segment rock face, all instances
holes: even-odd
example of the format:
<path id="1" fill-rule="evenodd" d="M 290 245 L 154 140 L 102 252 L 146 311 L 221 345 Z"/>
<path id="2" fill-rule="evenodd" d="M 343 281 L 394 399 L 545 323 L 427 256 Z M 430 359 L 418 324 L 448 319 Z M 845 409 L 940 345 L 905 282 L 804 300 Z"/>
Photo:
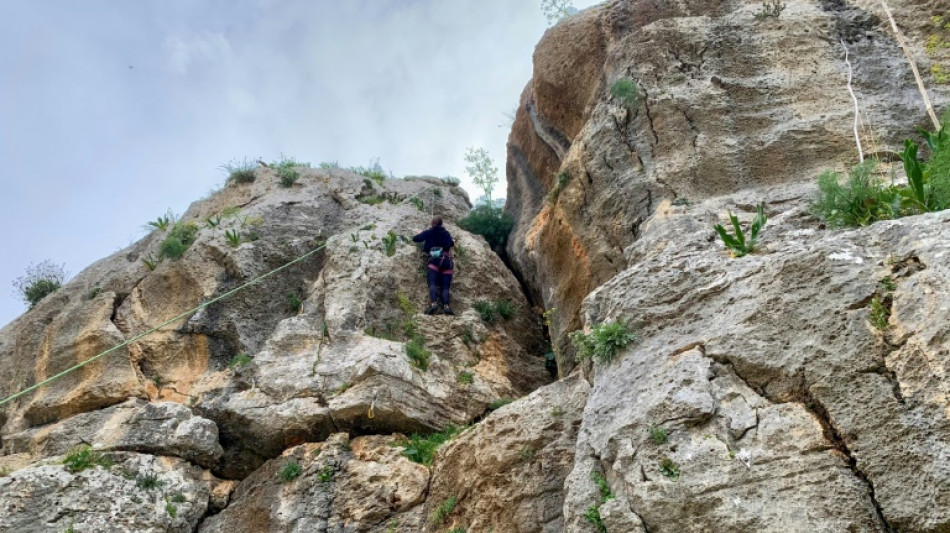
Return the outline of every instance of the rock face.
<path id="1" fill-rule="evenodd" d="M 863 139 L 869 151 L 895 149 L 918 125 L 929 124 L 908 64 L 882 17 L 878 1 L 788 1 L 778 17 L 757 18 L 763 2 L 653 1 L 611 1 L 561 22 L 547 32 L 534 53 L 534 75 L 523 94 L 508 145 L 508 209 L 517 221 L 508 249 L 513 264 L 538 301 L 558 311 L 552 316 L 552 334 L 563 376 L 573 368 L 573 351 L 564 334 L 581 326 L 578 311 L 587 294 L 629 266 L 623 250 L 644 236 L 642 226 L 663 200 L 696 201 L 745 189 L 814 178 L 825 168 L 854 158 L 853 105 L 847 89 L 848 70 L 844 58 L 846 47 L 853 66 L 854 90 L 874 130 Z M 932 2 L 893 2 L 898 20 L 919 37 L 938 6 Z M 636 85 L 638 99 L 625 101 L 611 94 L 614 84 L 624 79 Z M 911 40 L 917 55 L 926 62 L 922 39 Z M 946 89 L 934 90 L 937 103 L 948 101 Z"/>
<path id="2" fill-rule="evenodd" d="M 946 395 L 948 358 L 946 309 L 950 298 L 946 282 L 950 211 L 879 223 L 865 229 L 837 232 L 816 230 L 804 209 L 810 187 L 797 186 L 705 202 L 693 207 L 664 208 L 644 226 L 645 238 L 625 251 L 632 266 L 587 297 L 583 311 L 588 325 L 619 318 L 636 325 L 643 341 L 623 352 L 618 363 L 593 366 L 594 383 L 585 411 L 565 510 L 568 522 L 582 528 L 584 508 L 598 503 L 588 471 L 603 467 L 616 498 L 643 521 L 648 531 L 707 530 L 805 531 L 826 530 L 895 531 L 942 531 L 949 527 L 950 437 Z M 757 197 L 774 206 L 763 253 L 732 260 L 710 236 L 710 228 L 726 205 L 748 205 Z M 889 304 L 884 331 L 872 326 L 872 299 Z M 651 428 L 663 428 L 669 436 L 665 443 L 651 442 Z M 677 465 L 679 476 L 663 475 L 666 459 Z"/>

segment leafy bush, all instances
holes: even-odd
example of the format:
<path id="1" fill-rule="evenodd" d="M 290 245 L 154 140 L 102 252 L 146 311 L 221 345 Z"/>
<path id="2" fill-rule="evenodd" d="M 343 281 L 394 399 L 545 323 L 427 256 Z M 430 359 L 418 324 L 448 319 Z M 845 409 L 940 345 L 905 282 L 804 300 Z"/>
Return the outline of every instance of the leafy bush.
<path id="1" fill-rule="evenodd" d="M 175 223 L 168 235 L 159 246 L 159 257 L 174 260 L 179 259 L 185 252 L 195 241 L 199 232 L 199 228 L 195 222 L 190 221 L 186 223 L 182 222 Z"/>
<path id="2" fill-rule="evenodd" d="M 840 184 L 841 176 L 833 171 L 827 171 L 821 174 L 818 179 L 819 195 L 811 205 L 811 212 L 828 223 L 829 227 L 836 228 L 851 226 L 864 226 L 879 220 L 898 218 L 900 211 L 899 199 L 895 187 L 885 185 L 873 175 L 876 165 L 876 161 L 868 160 L 852 169 L 845 184 Z"/>
<path id="3" fill-rule="evenodd" d="M 570 173 L 565 170 L 558 174 L 556 181 L 554 186 L 548 195 L 548 199 L 552 204 L 556 204 L 562 189 L 566 186 L 570 179 Z"/>
<path id="4" fill-rule="evenodd" d="M 277 171 L 277 175 L 280 180 L 281 186 L 287 188 L 292 187 L 298 179 L 299 179 L 300 175 L 298 171 L 292 168 L 288 168 L 279 168 Z"/>
<path id="5" fill-rule="evenodd" d="M 680 475 L 680 470 L 679 466 L 673 461 L 668 457 L 663 459 L 660 466 L 660 472 L 665 476 L 673 480 L 677 480 Z"/>
<path id="6" fill-rule="evenodd" d="M 154 474 L 146 474 L 146 475 L 136 477 L 136 487 L 143 490 L 152 490 L 160 488 L 164 486 L 164 481 L 160 479 L 158 475 Z"/>
<path id="7" fill-rule="evenodd" d="M 288 169 L 296 167 L 303 167 L 308 168 L 312 165 L 308 162 L 298 161 L 294 158 L 281 154 L 279 159 L 270 163 L 270 166 L 279 170 L 284 169 Z"/>
<path id="8" fill-rule="evenodd" d="M 289 309 L 294 313 L 298 313 L 302 306 L 302 299 L 296 294 L 292 293 L 288 294 L 287 301 Z"/>
<path id="9" fill-rule="evenodd" d="M 760 232 L 767 222 L 767 218 L 763 211 L 763 207 L 761 203 L 757 207 L 757 214 L 751 223 L 749 239 L 747 239 L 739 223 L 738 217 L 729 212 L 729 216 L 735 235 L 730 235 L 722 225 L 716 224 L 715 229 L 726 246 L 730 251 L 733 257 L 741 257 L 747 254 L 755 251 L 758 238 Z"/>
<path id="10" fill-rule="evenodd" d="M 657 445 L 661 445 L 667 442 L 668 436 L 668 432 L 663 428 L 654 426 L 649 429 L 650 437 L 653 443 Z"/>
<path id="11" fill-rule="evenodd" d="M 14 280 L 13 285 L 20 294 L 24 302 L 28 304 L 31 309 L 42 299 L 58 290 L 65 281 L 67 274 L 64 264 L 57 264 L 48 259 L 36 264 L 31 264 L 27 267 L 25 275 Z"/>
<path id="12" fill-rule="evenodd" d="M 460 179 L 456 177 L 452 176 L 446 176 L 442 178 L 441 177 L 441 181 L 446 184 L 452 186 L 459 186 L 460 184 Z"/>
<path id="13" fill-rule="evenodd" d="M 235 369 L 239 369 L 251 363 L 253 359 L 252 357 L 244 353 L 240 353 L 233 357 L 229 364 L 229 368 Z"/>
<path id="14" fill-rule="evenodd" d="M 631 342 L 635 342 L 638 338 L 623 321 L 605 323 L 594 326 L 589 334 L 577 331 L 571 333 L 569 337 L 577 350 L 577 358 L 581 360 L 592 357 L 602 363 L 609 364 L 621 349 L 625 347 Z"/>
<path id="15" fill-rule="evenodd" d="M 455 510 L 458 501 L 456 496 L 450 497 L 431 514 L 430 519 L 430 524 L 436 525 L 441 523 Z"/>
<path id="16" fill-rule="evenodd" d="M 606 480 L 603 474 L 596 470 L 591 472 L 591 478 L 598 487 L 602 503 L 610 500 L 615 497 Z"/>
<path id="17" fill-rule="evenodd" d="M 883 331 L 887 329 L 890 317 L 890 311 L 884 300 L 874 297 L 871 302 L 871 308 L 869 316 L 872 325 L 879 330 Z"/>
<path id="18" fill-rule="evenodd" d="M 168 515 L 173 519 L 177 517 L 177 512 L 178 510 L 176 505 L 170 502 L 166 502 L 165 509 Z"/>
<path id="19" fill-rule="evenodd" d="M 90 446 L 86 445 L 78 448 L 68 453 L 63 461 L 66 469 L 73 473 L 77 473 L 87 469 L 93 468 L 99 466 L 106 468 L 112 467 L 113 463 L 109 458 L 98 452 L 95 452 Z"/>
<path id="20" fill-rule="evenodd" d="M 508 300 L 485 301 L 477 301 L 473 304 L 473 308 L 478 311 L 482 320 L 488 323 L 492 323 L 496 321 L 500 318 L 507 320 L 512 318 L 515 314 L 515 308 L 512 302 Z"/>
<path id="21" fill-rule="evenodd" d="M 398 241 L 398 237 L 393 231 L 389 231 L 387 235 L 383 236 L 381 240 L 385 249 L 386 255 L 390 257 L 394 255 L 396 251 L 396 245 Z"/>
<path id="22" fill-rule="evenodd" d="M 320 482 L 326 483 L 330 482 L 334 479 L 335 471 L 333 467 L 328 464 L 318 471 L 317 477 Z"/>
<path id="23" fill-rule="evenodd" d="M 612 84 L 610 88 L 610 94 L 622 104 L 629 109 L 634 108 L 637 104 L 639 97 L 638 91 L 635 82 L 629 78 L 621 78 Z"/>
<path id="24" fill-rule="evenodd" d="M 462 371 L 458 373 L 457 379 L 458 383 L 462 385 L 471 385 L 474 381 L 474 377 L 472 373 L 466 371 Z"/>
<path id="25" fill-rule="evenodd" d="M 597 505 L 590 505 L 584 513 L 584 517 L 587 522 L 593 525 L 599 533 L 609 533 L 605 525 L 604 525 Z"/>
<path id="26" fill-rule="evenodd" d="M 414 335 L 406 344 L 406 353 L 412 364 L 423 371 L 427 371 L 431 353 L 425 348 L 425 339 L 420 335 Z"/>
<path id="27" fill-rule="evenodd" d="M 476 207 L 464 218 L 458 222 L 459 226 L 468 231 L 483 236 L 492 248 L 503 247 L 507 242 L 508 236 L 514 224 L 513 218 L 500 207 L 484 204 Z"/>
<path id="28" fill-rule="evenodd" d="M 511 398 L 502 398 L 497 400 L 492 401 L 489 405 L 489 410 L 492 411 L 499 409 L 513 402 L 515 400 Z"/>
<path id="29" fill-rule="evenodd" d="M 336 169 L 341 168 L 338 162 L 339 161 L 331 161 L 327 162 L 321 162 L 318 166 L 322 169 Z"/>
<path id="30" fill-rule="evenodd" d="M 282 482 L 286 483 L 294 480 L 302 474 L 302 466 L 295 460 L 290 460 L 279 470 L 279 476 Z"/>
<path id="31" fill-rule="evenodd" d="M 756 19 L 761 20 L 768 18 L 778 18 L 786 6 L 781 0 L 767 0 L 763 2 L 761 10 L 754 15 Z"/>
<path id="32" fill-rule="evenodd" d="M 427 466 L 431 465 L 440 446 L 453 438 L 462 432 L 464 428 L 454 426 L 450 426 L 441 432 L 432 433 L 427 435 L 413 434 L 407 439 L 403 439 L 397 443 L 406 449 L 401 453 L 410 460 Z"/>
<path id="33" fill-rule="evenodd" d="M 224 171 L 228 173 L 227 183 L 245 184 L 254 182 L 256 178 L 255 172 L 256 162 L 248 161 L 246 158 L 242 160 L 234 160 L 221 166 Z"/>

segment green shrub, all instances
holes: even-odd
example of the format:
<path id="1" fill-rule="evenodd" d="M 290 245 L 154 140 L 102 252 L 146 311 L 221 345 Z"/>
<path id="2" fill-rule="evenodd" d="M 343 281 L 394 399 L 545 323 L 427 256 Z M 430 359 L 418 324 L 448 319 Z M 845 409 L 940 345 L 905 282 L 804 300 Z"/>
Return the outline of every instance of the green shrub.
<path id="1" fill-rule="evenodd" d="M 761 10 L 754 15 L 757 20 L 763 20 L 767 18 L 778 18 L 786 6 L 779 0 L 767 0 L 763 2 Z"/>
<path id="2" fill-rule="evenodd" d="M 165 509 L 168 515 L 173 519 L 177 517 L 177 512 L 178 510 L 176 505 L 170 502 L 166 502 Z"/>
<path id="3" fill-rule="evenodd" d="M 424 212 L 425 211 L 424 206 L 424 202 L 421 198 L 417 197 L 411 197 L 408 201 L 414 205 L 417 209 Z"/>
<path id="4" fill-rule="evenodd" d="M 502 398 L 497 400 L 492 401 L 489 405 L 489 410 L 492 411 L 499 409 L 513 402 L 515 400 L 511 398 Z"/>
<path id="5" fill-rule="evenodd" d="M 593 525 L 599 533 L 608 533 L 608 531 L 602 520 L 599 510 L 599 506 L 595 505 L 591 505 L 584 513 L 584 517 L 587 522 Z"/>
<path id="6" fill-rule="evenodd" d="M 242 160 L 234 160 L 221 166 L 224 171 L 228 173 L 227 183 L 245 184 L 254 182 L 256 178 L 255 171 L 257 164 L 252 161 L 248 161 L 246 158 Z"/>
<path id="7" fill-rule="evenodd" d="M 623 321 L 605 323 L 594 326 L 589 334 L 577 331 L 571 333 L 570 338 L 576 349 L 578 361 L 591 357 L 602 363 L 609 364 L 619 352 L 630 343 L 637 341 L 637 337 Z"/>
<path id="8" fill-rule="evenodd" d="M 410 460 L 427 466 L 431 465 L 440 446 L 447 442 L 462 432 L 464 428 L 452 426 L 448 426 L 444 431 L 424 435 L 418 434 L 411 435 L 408 439 L 403 439 L 397 443 L 406 449 L 401 453 Z"/>
<path id="9" fill-rule="evenodd" d="M 279 159 L 270 163 L 270 167 L 275 168 L 279 170 L 297 167 L 303 167 L 308 168 L 312 165 L 308 162 L 298 161 L 294 158 L 281 154 Z"/>
<path id="10" fill-rule="evenodd" d="M 78 448 L 68 453 L 63 461 L 66 469 L 73 473 L 77 473 L 98 466 L 109 468 L 114 464 L 109 458 L 102 454 L 93 450 L 90 446 L 86 445 Z"/>
<path id="11" fill-rule="evenodd" d="M 291 312 L 295 313 L 299 312 L 302 306 L 302 299 L 296 294 L 290 293 L 292 294 L 288 294 L 287 300 L 288 306 Z"/>
<path id="12" fill-rule="evenodd" d="M 229 364 L 229 368 L 235 369 L 239 369 L 243 367 L 252 362 L 253 358 L 247 354 L 241 353 L 234 356 Z"/>
<path id="13" fill-rule="evenodd" d="M 146 474 L 146 475 L 136 477 L 136 487 L 143 490 L 152 490 L 160 488 L 164 486 L 165 482 L 160 479 L 158 475 L 154 474 Z"/>
<path id="14" fill-rule="evenodd" d="M 56 264 L 49 260 L 45 260 L 37 264 L 31 264 L 27 267 L 25 275 L 17 278 L 13 283 L 23 300 L 31 309 L 42 299 L 58 290 L 65 281 L 67 274 L 64 264 Z"/>
<path id="15" fill-rule="evenodd" d="M 757 205 L 757 214 L 751 224 L 748 240 L 740 225 L 738 218 L 729 211 L 729 217 L 734 231 L 734 235 L 730 235 L 722 225 L 715 225 L 715 229 L 726 246 L 730 251 L 733 257 L 741 257 L 756 250 L 756 246 L 760 231 L 763 229 L 767 222 L 767 218 L 763 211 L 763 204 Z"/>
<path id="16" fill-rule="evenodd" d="M 292 168 L 279 168 L 277 171 L 277 175 L 280 181 L 281 186 L 287 188 L 292 187 L 298 179 L 299 179 L 300 175 L 298 171 Z"/>
<path id="17" fill-rule="evenodd" d="M 321 162 L 318 166 L 322 169 L 336 169 L 341 168 L 338 162 L 339 161 L 332 161 L 328 162 Z"/>
<path id="18" fill-rule="evenodd" d="M 591 472 L 591 478 L 597 486 L 600 494 L 602 503 L 610 500 L 615 497 L 610 488 L 603 474 L 596 470 Z"/>
<path id="19" fill-rule="evenodd" d="M 636 107 L 639 99 L 638 91 L 635 82 L 629 78 L 621 78 L 612 84 L 610 88 L 610 94 L 622 104 L 629 109 Z"/>
<path id="20" fill-rule="evenodd" d="M 221 222 L 221 218 L 218 214 L 214 216 L 208 217 L 205 220 L 206 226 L 209 228 L 215 228 L 219 226 Z"/>
<path id="21" fill-rule="evenodd" d="M 242 239 L 241 236 L 237 230 L 226 230 L 225 234 L 228 244 L 233 247 L 237 247 L 241 243 Z"/>
<path id="22" fill-rule="evenodd" d="M 171 497 L 170 501 L 174 502 L 175 503 L 185 503 L 187 500 L 185 496 L 181 493 L 176 493 Z"/>
<path id="23" fill-rule="evenodd" d="M 446 184 L 452 186 L 459 186 L 460 184 L 460 179 L 456 177 L 452 176 L 446 176 L 441 178 L 441 181 Z"/>
<path id="24" fill-rule="evenodd" d="M 406 353 L 412 364 L 419 369 L 423 371 L 427 371 L 431 353 L 425 348 L 425 339 L 420 335 L 414 335 L 406 344 Z"/>
<path id="25" fill-rule="evenodd" d="M 159 257 L 174 260 L 178 260 L 195 241 L 199 231 L 199 227 L 192 221 L 186 222 L 178 222 L 173 226 L 168 235 L 162 242 L 159 247 Z"/>
<path id="26" fill-rule="evenodd" d="M 669 457 L 664 458 L 660 465 L 660 470 L 661 474 L 673 480 L 677 480 L 680 475 L 680 470 L 679 466 L 673 461 Z"/>
<path id="27" fill-rule="evenodd" d="M 393 231 L 389 231 L 387 235 L 383 236 L 381 240 L 382 242 L 387 256 L 393 256 L 396 251 L 396 245 L 398 241 L 398 237 Z"/>
<path id="28" fill-rule="evenodd" d="M 668 439 L 668 434 L 666 430 L 661 427 L 654 426 L 649 429 L 650 437 L 653 443 L 657 445 L 661 445 L 666 443 Z"/>
<path id="29" fill-rule="evenodd" d="M 483 321 L 487 323 L 492 323 L 496 321 L 500 318 L 508 320 L 515 316 L 515 309 L 514 304 L 508 300 L 484 301 L 482 300 L 474 302 L 473 307 L 479 314 Z"/>
<path id="30" fill-rule="evenodd" d="M 871 302 L 871 309 L 869 315 L 870 320 L 873 326 L 879 330 L 883 331 L 887 329 L 890 317 L 890 311 L 886 303 L 877 297 L 874 297 Z"/>
<path id="31" fill-rule="evenodd" d="M 291 482 L 302 474 L 302 466 L 295 460 L 290 460 L 279 470 L 279 476 L 282 482 L 285 483 Z"/>
<path id="32" fill-rule="evenodd" d="M 327 483 L 333 481 L 335 473 L 334 467 L 327 465 L 320 469 L 317 474 L 318 479 L 320 482 Z"/>
<path id="33" fill-rule="evenodd" d="M 555 184 L 548 195 L 548 200 L 553 204 L 557 203 L 561 191 L 568 183 L 571 177 L 569 172 L 565 170 L 558 174 Z"/>
<path id="34" fill-rule="evenodd" d="M 459 226 L 468 231 L 483 236 L 492 248 L 503 247 L 507 242 L 508 236 L 514 224 L 513 218 L 500 207 L 483 204 L 476 207 L 464 218 L 458 221 Z"/>
<path id="35" fill-rule="evenodd" d="M 876 161 L 868 160 L 852 169 L 845 184 L 841 185 L 841 175 L 832 171 L 826 171 L 818 177 L 819 195 L 811 205 L 811 212 L 828 223 L 829 227 L 836 228 L 852 226 L 865 226 L 879 220 L 897 218 L 900 213 L 900 200 L 895 186 L 886 186 L 873 175 L 876 167 Z"/>
<path id="36" fill-rule="evenodd" d="M 469 385 L 474 383 L 474 377 L 472 373 L 466 371 L 462 371 L 458 373 L 457 379 L 458 383 L 464 385 Z"/>
<path id="37" fill-rule="evenodd" d="M 430 523 L 434 525 L 442 523 L 455 509 L 458 502 L 457 497 L 453 496 L 450 497 L 431 514 L 430 519 Z"/>
<path id="38" fill-rule="evenodd" d="M 160 260 L 155 258 L 150 254 L 142 258 L 142 261 L 145 265 L 150 271 L 154 271 L 157 265 Z"/>
<path id="39" fill-rule="evenodd" d="M 175 222 L 175 218 L 174 214 L 169 211 L 165 216 L 159 216 L 156 220 L 148 222 L 148 225 L 163 231 L 167 229 Z"/>

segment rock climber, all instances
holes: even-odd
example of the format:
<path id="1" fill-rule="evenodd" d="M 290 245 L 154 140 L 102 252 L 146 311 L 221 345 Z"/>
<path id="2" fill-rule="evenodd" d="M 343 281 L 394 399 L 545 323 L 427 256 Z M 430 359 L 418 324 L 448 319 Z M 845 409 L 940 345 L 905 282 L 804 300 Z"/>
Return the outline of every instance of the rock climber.
<path id="1" fill-rule="evenodd" d="M 430 307 L 426 310 L 426 314 L 436 314 L 440 311 L 447 315 L 455 315 L 450 306 L 450 289 L 453 273 L 453 261 L 451 250 L 454 245 L 454 241 L 451 235 L 443 226 L 442 217 L 436 216 L 431 219 L 430 228 L 413 237 L 413 242 L 423 242 L 423 251 L 426 255 L 427 278 L 430 300 Z M 441 297 L 442 307 L 440 308 L 439 301 Z"/>

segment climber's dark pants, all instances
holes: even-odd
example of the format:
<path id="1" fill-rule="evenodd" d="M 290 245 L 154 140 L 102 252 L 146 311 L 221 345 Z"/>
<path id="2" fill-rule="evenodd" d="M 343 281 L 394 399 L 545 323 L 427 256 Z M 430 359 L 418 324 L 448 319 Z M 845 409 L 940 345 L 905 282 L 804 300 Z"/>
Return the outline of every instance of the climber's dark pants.
<path id="1" fill-rule="evenodd" d="M 428 261 L 427 268 L 427 280 L 430 298 L 430 302 L 435 303 L 441 298 L 443 305 L 450 305 L 450 287 L 453 275 L 453 262 L 451 258 L 443 256 L 439 258 L 433 258 Z"/>

